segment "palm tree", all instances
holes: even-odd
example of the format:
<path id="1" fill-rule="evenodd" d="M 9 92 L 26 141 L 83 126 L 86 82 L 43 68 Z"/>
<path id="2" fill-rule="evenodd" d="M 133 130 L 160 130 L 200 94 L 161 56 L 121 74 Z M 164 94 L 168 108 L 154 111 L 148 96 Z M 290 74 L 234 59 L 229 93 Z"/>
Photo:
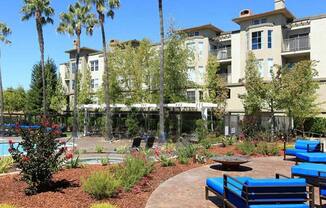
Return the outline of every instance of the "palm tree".
<path id="1" fill-rule="evenodd" d="M 111 112 L 110 105 L 109 84 L 109 78 L 110 74 L 108 64 L 108 58 L 107 47 L 106 36 L 104 27 L 105 19 L 105 13 L 109 18 L 113 19 L 115 14 L 113 10 L 120 7 L 120 0 L 82 0 L 87 3 L 95 5 L 97 13 L 98 13 L 98 20 L 101 28 L 102 44 L 104 55 L 104 74 L 105 76 L 103 80 L 104 80 L 104 89 L 106 109 L 106 130 L 107 128 L 106 134 L 107 132 L 106 137 L 108 140 L 112 139 L 112 127 Z"/>
<path id="2" fill-rule="evenodd" d="M 160 107 L 159 118 L 160 138 L 160 142 L 165 142 L 164 122 L 164 28 L 163 9 L 163 0 L 158 0 L 159 5 L 159 9 L 160 27 L 160 72 Z"/>
<path id="3" fill-rule="evenodd" d="M 2 129 L 4 121 L 3 117 L 4 105 L 3 90 L 2 81 L 1 66 L 0 68 L 0 136 L 2 136 Z M 12 43 L 7 39 L 7 36 L 11 34 L 11 29 L 4 23 L 0 22 L 0 42 L 3 42 L 4 44 L 8 44 Z M 1 50 L 0 52 L 0 59 L 1 57 Z"/>
<path id="4" fill-rule="evenodd" d="M 54 10 L 50 5 L 50 0 L 24 0 L 24 5 L 21 11 L 23 14 L 22 20 L 25 21 L 29 20 L 31 17 L 35 17 L 36 26 L 38 37 L 38 41 L 41 54 L 41 61 L 42 79 L 42 83 L 43 87 L 42 91 L 43 95 L 43 112 L 45 116 L 47 113 L 47 105 L 46 90 L 46 86 L 44 56 L 44 45 L 43 26 L 47 24 L 53 24 L 53 19 L 50 17 L 54 15 Z"/>
<path id="5" fill-rule="evenodd" d="M 78 111 L 77 107 L 78 99 L 78 73 L 80 53 L 80 45 L 81 35 L 84 28 L 86 30 L 86 34 L 91 35 L 93 34 L 93 30 L 94 26 L 98 23 L 96 18 L 94 14 L 90 13 L 91 9 L 90 5 L 83 5 L 78 2 L 74 4 L 70 5 L 67 12 L 60 15 L 60 19 L 61 21 L 57 29 L 58 33 L 66 33 L 72 36 L 76 36 L 77 40 L 75 40 L 76 54 L 75 61 L 76 59 L 76 69 L 74 72 L 74 78 L 75 82 L 74 89 L 74 95 L 73 118 L 73 146 L 75 142 L 75 138 L 77 138 L 78 126 L 77 121 Z"/>

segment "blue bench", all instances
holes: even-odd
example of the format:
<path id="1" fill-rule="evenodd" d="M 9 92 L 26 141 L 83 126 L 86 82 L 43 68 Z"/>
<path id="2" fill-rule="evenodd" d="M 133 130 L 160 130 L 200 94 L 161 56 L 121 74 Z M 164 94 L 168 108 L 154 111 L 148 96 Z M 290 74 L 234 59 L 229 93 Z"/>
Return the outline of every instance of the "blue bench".
<path id="1" fill-rule="evenodd" d="M 316 152 L 310 152 L 308 153 L 298 153 L 296 156 L 296 163 L 298 164 L 299 161 L 303 162 L 316 163 L 326 163 L 326 153 Z"/>
<path id="2" fill-rule="evenodd" d="M 305 179 L 280 179 L 280 175 L 278 173 L 275 179 L 255 179 L 247 177 L 236 177 L 236 178 L 225 175 L 221 178 L 208 178 L 206 181 L 205 193 L 206 191 L 206 198 L 207 200 L 210 192 L 214 193 L 223 204 L 223 207 L 242 208 L 306 208 L 313 207 L 314 199 L 313 188 L 307 184 Z M 307 193 L 307 186 L 309 186 L 309 190 Z M 309 205 L 306 203 L 309 202 Z"/>
<path id="3" fill-rule="evenodd" d="M 312 184 L 314 186 L 319 187 L 320 200 L 320 204 L 322 204 L 322 200 L 326 200 L 326 164 L 303 163 L 302 163 L 300 164 L 292 167 L 291 170 L 292 177 L 299 177 L 304 178 L 306 179 L 308 183 Z"/>
<path id="4" fill-rule="evenodd" d="M 286 142 L 284 142 L 284 160 L 286 159 L 286 155 L 295 156 L 300 153 L 319 152 L 323 152 L 323 144 L 318 140 L 311 140 L 297 139 L 295 143 L 295 144 L 294 148 L 286 148 Z"/>

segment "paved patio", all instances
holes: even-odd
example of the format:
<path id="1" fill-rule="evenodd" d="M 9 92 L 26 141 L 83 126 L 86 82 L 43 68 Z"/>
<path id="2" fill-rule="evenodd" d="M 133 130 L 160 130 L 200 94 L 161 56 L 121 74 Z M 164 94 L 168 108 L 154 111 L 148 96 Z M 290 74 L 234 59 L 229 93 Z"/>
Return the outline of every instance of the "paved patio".
<path id="1" fill-rule="evenodd" d="M 245 164 L 241 171 L 237 172 L 227 172 L 219 170 L 220 166 L 218 165 L 210 165 L 190 170 L 180 174 L 162 183 L 152 194 L 147 203 L 146 208 L 216 208 L 218 203 L 217 204 L 216 198 L 211 195 L 210 200 L 205 200 L 205 194 L 204 189 L 205 183 L 205 179 L 209 177 L 219 177 L 226 173 L 232 176 L 247 176 L 259 178 L 271 177 L 275 177 L 275 173 L 279 173 L 290 176 L 290 168 L 294 165 L 294 161 L 283 161 L 281 157 L 267 157 L 263 158 L 253 158 L 250 163 Z"/>

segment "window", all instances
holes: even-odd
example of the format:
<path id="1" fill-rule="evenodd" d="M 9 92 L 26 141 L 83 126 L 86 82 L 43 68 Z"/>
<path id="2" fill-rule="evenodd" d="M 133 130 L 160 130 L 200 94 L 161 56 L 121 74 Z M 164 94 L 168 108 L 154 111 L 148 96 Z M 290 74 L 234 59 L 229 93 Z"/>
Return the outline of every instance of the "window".
<path id="1" fill-rule="evenodd" d="M 195 51 L 195 42 L 189 42 L 186 44 L 188 49 L 193 52 Z"/>
<path id="2" fill-rule="evenodd" d="M 91 89 L 94 89 L 94 79 L 91 79 Z"/>
<path id="3" fill-rule="evenodd" d="M 257 67 L 261 77 L 264 77 L 264 69 L 263 65 L 264 61 L 263 59 L 259 59 L 258 61 L 257 59 L 256 65 L 257 63 Z"/>
<path id="4" fill-rule="evenodd" d="M 198 42 L 198 53 L 199 59 L 203 58 L 204 48 L 204 42 Z"/>
<path id="5" fill-rule="evenodd" d="M 99 79 L 97 78 L 95 79 L 94 80 L 94 88 L 97 89 L 98 89 L 99 85 Z"/>
<path id="6" fill-rule="evenodd" d="M 199 100 L 202 101 L 203 101 L 203 96 L 204 98 L 203 94 L 203 91 L 199 91 Z"/>
<path id="7" fill-rule="evenodd" d="M 274 64 L 273 60 L 274 59 L 270 58 L 267 60 L 268 70 L 269 70 L 268 73 L 269 76 L 267 77 L 271 78 L 271 71 L 273 70 Z"/>
<path id="8" fill-rule="evenodd" d="M 195 67 L 189 67 L 188 70 L 188 79 L 191 81 L 196 82 L 196 76 Z"/>
<path id="9" fill-rule="evenodd" d="M 267 23 L 267 19 L 265 18 L 263 19 L 261 19 L 261 24 Z"/>
<path id="10" fill-rule="evenodd" d="M 187 98 L 188 102 L 193 103 L 197 102 L 196 101 L 195 93 L 196 95 L 195 91 L 187 91 Z"/>
<path id="11" fill-rule="evenodd" d="M 253 32 L 252 35 L 252 50 L 254 50 L 261 49 L 262 47 L 262 31 L 258 31 L 260 32 Z"/>
<path id="12" fill-rule="evenodd" d="M 272 37 L 273 31 L 272 30 L 268 30 L 268 48 L 272 48 Z"/>
<path id="13" fill-rule="evenodd" d="M 256 19 L 252 21 L 253 26 L 254 25 L 257 25 L 267 23 L 267 19 L 265 18 L 263 19 Z"/>
<path id="14" fill-rule="evenodd" d="M 259 19 L 257 20 L 253 20 L 252 24 L 255 25 L 256 25 L 260 24 L 260 20 Z"/>
<path id="15" fill-rule="evenodd" d="M 72 63 L 71 65 L 72 73 L 75 73 L 77 69 L 77 67 L 76 63 Z"/>
<path id="16" fill-rule="evenodd" d="M 75 88 L 75 80 L 72 80 L 72 86 L 71 87 L 73 91 Z"/>
<path id="17" fill-rule="evenodd" d="M 188 35 L 189 37 L 193 37 L 194 35 L 194 33 L 193 32 L 189 32 Z"/>
<path id="18" fill-rule="evenodd" d="M 194 34 L 195 36 L 199 36 L 200 33 L 197 31 L 198 32 L 194 32 Z"/>
<path id="19" fill-rule="evenodd" d="M 91 68 L 90 66 L 91 70 L 92 71 L 98 71 L 99 69 L 99 67 L 98 60 L 94 60 L 96 61 L 92 61 L 90 62 Z"/>

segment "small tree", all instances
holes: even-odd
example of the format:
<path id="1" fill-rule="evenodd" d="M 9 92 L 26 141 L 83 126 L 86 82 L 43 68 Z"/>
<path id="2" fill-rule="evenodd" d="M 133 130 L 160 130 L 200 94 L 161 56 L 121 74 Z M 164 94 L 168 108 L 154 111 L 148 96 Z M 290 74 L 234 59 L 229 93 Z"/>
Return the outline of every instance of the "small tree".
<path id="1" fill-rule="evenodd" d="M 54 94 L 51 98 L 51 100 L 50 109 L 56 112 L 62 112 L 62 111 L 67 104 L 67 101 L 65 91 L 63 87 L 62 81 L 60 76 L 58 76 L 56 88 Z"/>
<path id="2" fill-rule="evenodd" d="M 319 74 L 315 69 L 316 62 L 312 61 L 302 61 L 295 64 L 291 68 L 287 67 L 282 69 L 281 88 L 280 100 L 282 108 L 286 110 L 289 117 L 294 117 L 303 130 L 304 121 L 309 117 L 313 117 L 317 114 L 319 110 L 316 103 L 317 94 L 317 90 L 319 86 L 318 82 L 313 79 Z"/>
<path id="3" fill-rule="evenodd" d="M 82 105 L 83 104 L 88 104 L 92 103 L 91 85 L 91 74 L 89 69 L 87 68 L 89 67 L 85 67 L 83 70 L 83 73 L 81 77 L 81 84 L 80 82 L 81 87 L 79 88 L 78 97 L 78 104 Z"/>
<path id="4" fill-rule="evenodd" d="M 3 109 L 9 113 L 18 112 L 22 112 L 25 110 L 26 100 L 26 95 L 25 90 L 21 87 L 16 88 L 18 89 L 10 88 L 6 89 L 4 92 L 4 101 L 5 101 L 4 106 L 5 108 Z"/>
<path id="5" fill-rule="evenodd" d="M 61 165 L 65 160 L 70 158 L 62 157 L 66 150 L 64 147 L 59 147 L 64 144 L 55 139 L 61 133 L 58 125 L 51 125 L 48 121 L 44 121 L 39 129 L 21 129 L 17 124 L 17 130 L 22 138 L 22 142 L 19 143 L 17 147 L 11 140 L 9 142 L 10 146 L 9 151 L 17 164 L 17 167 L 21 169 L 22 179 L 28 184 L 28 188 L 24 191 L 28 195 L 35 194 L 41 191 L 47 190 L 51 184 L 52 176 L 59 169 Z M 71 157 L 68 154 L 67 157 Z"/>
<path id="6" fill-rule="evenodd" d="M 244 95 L 240 95 L 243 100 L 245 111 L 247 115 L 256 115 L 261 112 L 263 105 L 263 100 L 261 96 L 264 91 L 264 84 L 263 79 L 260 75 L 257 65 L 257 61 L 254 54 L 250 52 L 249 51 L 246 63 L 245 73 L 244 86 L 245 84 L 246 94 Z"/>
<path id="7" fill-rule="evenodd" d="M 209 56 L 207 68 L 206 79 L 206 85 L 205 87 L 208 94 L 207 99 L 210 102 L 217 104 L 217 108 L 215 110 L 215 116 L 219 119 L 223 119 L 225 112 L 226 105 L 226 101 L 228 97 L 229 90 L 226 86 L 226 82 L 223 77 L 219 74 L 220 66 L 218 60 L 213 56 Z"/>

